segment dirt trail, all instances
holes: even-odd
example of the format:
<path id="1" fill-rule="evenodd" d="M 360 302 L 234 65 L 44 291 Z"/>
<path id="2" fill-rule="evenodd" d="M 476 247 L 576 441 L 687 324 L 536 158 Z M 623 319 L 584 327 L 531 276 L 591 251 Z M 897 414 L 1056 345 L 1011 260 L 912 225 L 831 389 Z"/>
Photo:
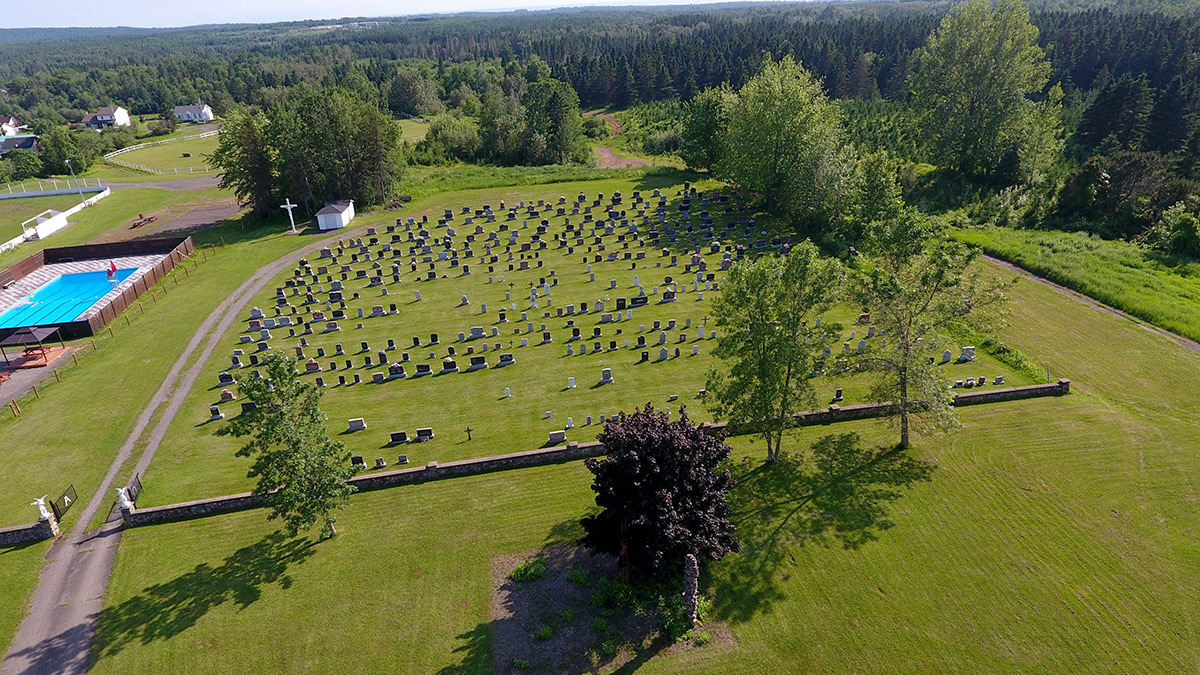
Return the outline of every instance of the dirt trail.
<path id="1" fill-rule="evenodd" d="M 621 157 L 615 154 L 611 146 L 597 146 L 595 150 L 599 168 L 633 168 L 646 166 L 650 163 L 642 160 Z M 620 136 L 622 126 L 615 118 L 610 115 L 596 111 L 591 111 L 583 114 L 594 116 L 604 120 L 609 124 L 613 131 L 613 136 Z"/>

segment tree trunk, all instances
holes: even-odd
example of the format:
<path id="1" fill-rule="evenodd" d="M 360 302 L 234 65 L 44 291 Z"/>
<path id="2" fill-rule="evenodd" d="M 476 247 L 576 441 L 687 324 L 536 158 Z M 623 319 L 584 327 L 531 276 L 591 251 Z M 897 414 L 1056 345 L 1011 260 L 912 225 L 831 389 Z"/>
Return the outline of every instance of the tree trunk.
<path id="1" fill-rule="evenodd" d="M 905 449 L 909 447 L 910 443 L 910 435 L 908 401 L 907 388 L 907 369 L 902 369 L 899 381 L 900 394 L 899 411 L 901 426 L 901 434 L 900 447 Z M 905 358 L 908 358 L 907 353 Z"/>
<path id="2" fill-rule="evenodd" d="M 324 539 L 334 538 L 337 534 L 337 531 L 335 526 L 329 515 L 328 510 L 325 513 L 325 524 Z"/>

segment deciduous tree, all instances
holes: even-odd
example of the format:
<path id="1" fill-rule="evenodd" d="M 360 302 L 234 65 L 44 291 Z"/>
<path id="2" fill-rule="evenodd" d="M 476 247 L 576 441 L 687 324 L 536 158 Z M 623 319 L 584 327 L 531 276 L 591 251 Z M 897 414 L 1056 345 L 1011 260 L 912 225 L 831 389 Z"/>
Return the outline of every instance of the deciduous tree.
<path id="1" fill-rule="evenodd" d="M 232 419 L 218 434 L 250 438 L 236 455 L 254 459 L 248 477 L 259 479 L 252 494 L 264 497 L 272 510 L 270 519 L 281 518 L 290 537 L 312 527 L 319 518 L 323 520 L 323 538 L 336 535 L 334 511 L 345 506 L 354 488 L 346 482 L 354 473 L 349 454 L 341 443 L 329 438 L 325 426 L 326 417 L 319 407 L 322 391 L 312 383 L 303 383 L 297 379 L 296 358 L 272 353 L 262 363 L 266 378 L 247 377 L 238 383 L 242 398 L 256 403 L 255 409 Z"/>
<path id="2" fill-rule="evenodd" d="M 768 461 L 778 461 L 783 432 L 792 425 L 792 414 L 817 401 L 811 380 L 824 346 L 834 339 L 837 326 L 817 320 L 838 300 L 843 273 L 838 261 L 822 257 L 814 245 L 806 242 L 795 247 L 786 257 L 765 256 L 753 261 L 743 261 L 733 266 L 712 309 L 720 334 L 714 354 L 723 362 L 721 368 L 711 370 L 706 377 L 707 402 L 717 417 L 738 425 L 751 425 L 766 441 Z"/>
<path id="3" fill-rule="evenodd" d="M 1012 283 L 984 275 L 977 269 L 969 269 L 977 253 L 950 239 L 925 238 L 930 233 L 919 214 L 907 209 L 898 218 L 874 225 L 878 254 L 850 284 L 852 301 L 870 314 L 870 320 L 885 336 L 886 346 L 873 347 L 858 359 L 858 365 L 872 376 L 871 398 L 877 402 L 892 402 L 890 418 L 900 426 L 900 447 L 910 447 L 910 429 L 919 422 L 922 428 L 941 431 L 953 429 L 957 423 L 939 356 L 953 343 L 947 331 L 955 324 L 970 322 L 983 325 L 985 332 L 995 329 L 999 316 L 998 308 L 1006 299 L 1003 290 Z"/>
<path id="4" fill-rule="evenodd" d="M 672 423 L 666 414 L 649 406 L 632 414 L 622 413 L 607 424 L 598 438 L 607 448 L 606 458 L 584 460 L 594 477 L 592 486 L 601 513 L 582 519 L 586 543 L 601 551 L 618 556 L 641 573 L 660 578 L 680 570 L 685 555 L 692 554 L 702 561 L 718 561 L 727 553 L 739 549 L 726 497 L 734 482 L 729 471 L 719 467 L 729 456 L 730 446 L 691 423 L 682 407 L 678 419 Z"/>
<path id="5" fill-rule="evenodd" d="M 1042 91 L 1049 79 L 1050 65 L 1038 43 L 1038 29 L 1030 22 L 1028 8 L 1019 0 L 967 0 L 951 10 L 916 53 L 918 64 L 909 81 L 914 104 L 923 114 L 922 124 L 937 151 L 937 162 L 943 166 L 981 176 L 990 174 L 1008 149 L 1020 142 L 1019 129 L 1032 104 L 1026 96 Z"/>

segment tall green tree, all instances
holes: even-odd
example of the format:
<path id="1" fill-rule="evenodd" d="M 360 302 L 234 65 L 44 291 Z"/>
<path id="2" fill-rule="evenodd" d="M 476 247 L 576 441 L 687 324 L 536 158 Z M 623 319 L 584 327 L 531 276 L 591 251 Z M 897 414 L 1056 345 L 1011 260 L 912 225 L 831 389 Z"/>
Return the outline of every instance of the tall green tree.
<path id="1" fill-rule="evenodd" d="M 768 461 L 778 461 L 784 431 L 792 425 L 792 414 L 816 403 L 816 392 L 811 380 L 821 358 L 822 348 L 836 338 L 836 325 L 817 321 L 838 300 L 844 272 L 836 260 L 822 257 L 813 243 L 805 242 L 797 246 L 785 257 L 765 256 L 733 265 L 713 306 L 713 317 L 721 331 L 714 354 L 723 363 L 707 373 L 706 402 L 717 418 L 755 429 L 766 442 Z"/>
<path id="2" fill-rule="evenodd" d="M 346 505 L 354 487 L 346 482 L 355 472 L 344 444 L 330 439 L 325 427 L 326 417 L 319 407 L 322 390 L 311 383 L 304 383 L 297 379 L 296 358 L 272 353 L 262 363 L 266 378 L 246 377 L 237 384 L 242 398 L 256 403 L 255 409 L 232 419 L 217 434 L 249 439 L 237 453 L 238 457 L 251 457 L 253 462 L 247 477 L 259 479 L 252 493 L 265 498 L 272 511 L 269 519 L 282 519 L 289 537 L 311 528 L 320 518 L 323 522 L 323 538 L 336 536 L 336 511 Z"/>
<path id="3" fill-rule="evenodd" d="M 1108 82 L 1098 93 L 1095 99 L 1084 112 L 1077 132 L 1080 139 L 1091 146 L 1105 145 L 1109 155 L 1123 150 L 1134 150 L 1139 148 L 1148 128 L 1148 121 L 1155 106 L 1153 95 L 1145 77 L 1135 78 L 1126 74 Z"/>
<path id="4" fill-rule="evenodd" d="M 73 132 L 63 126 L 56 126 L 51 128 L 39 138 L 42 165 L 40 174 L 48 176 L 69 174 L 72 170 L 77 174 L 87 170 L 94 157 L 87 152 Z M 68 168 L 68 159 L 71 164 Z"/>
<path id="5" fill-rule="evenodd" d="M 777 63 L 768 57 L 757 75 L 742 88 L 728 115 L 728 123 L 718 173 L 745 191 L 762 195 L 770 206 L 777 206 L 794 221 L 819 231 L 846 214 L 845 189 L 853 172 L 854 161 L 844 146 L 845 135 L 840 108 L 827 99 L 818 80 L 789 56 Z"/>
<path id="6" fill-rule="evenodd" d="M 249 206 L 256 215 L 263 217 L 276 212 L 275 187 L 274 151 L 267 145 L 266 133 L 267 119 L 263 114 L 235 110 L 228 115 L 219 135 L 217 149 L 206 160 L 222 170 L 219 186 L 223 189 L 232 190 L 241 203 Z"/>
<path id="7" fill-rule="evenodd" d="M 587 148 L 585 144 L 578 96 L 570 85 L 560 80 L 549 78 L 530 83 L 522 98 L 526 120 L 522 146 L 525 163 L 534 165 L 571 163 L 584 161 L 587 156 Z"/>
<path id="8" fill-rule="evenodd" d="M 6 158 L 7 162 L 11 167 L 11 179 L 17 181 L 25 180 L 37 174 L 42 169 L 42 160 L 35 152 L 23 149 L 15 149 L 9 152 Z"/>
<path id="9" fill-rule="evenodd" d="M 930 238 L 928 225 L 916 211 L 907 208 L 894 221 L 874 223 L 873 239 L 878 255 L 850 283 L 850 301 L 870 314 L 870 320 L 885 336 L 886 346 L 872 348 L 859 358 L 858 365 L 872 377 L 871 399 L 893 404 L 889 418 L 897 423 L 900 431 L 899 447 L 908 448 L 913 427 L 941 431 L 955 429 L 957 422 L 940 355 L 953 344 L 949 331 L 954 325 L 970 322 L 980 325 L 985 333 L 994 330 L 1000 316 L 998 309 L 1007 300 L 1003 290 L 1012 283 L 984 275 L 970 266 L 978 253 L 950 239 Z"/>
<path id="10" fill-rule="evenodd" d="M 719 165 L 722 158 L 726 130 L 729 124 L 729 116 L 738 96 L 726 83 L 720 87 L 707 89 L 697 94 L 684 105 L 680 154 L 689 168 L 697 170 L 710 170 Z"/>
<path id="11" fill-rule="evenodd" d="M 1049 80 L 1050 65 L 1038 43 L 1038 29 L 1030 22 L 1028 8 L 1019 0 L 967 0 L 952 9 L 928 38 L 925 46 L 916 52 L 917 66 L 909 80 L 913 104 L 923 115 L 922 124 L 935 148 L 937 164 L 979 176 L 989 175 L 1009 148 L 1020 143 L 1019 131 L 1032 104 L 1027 97 L 1043 90 Z"/>

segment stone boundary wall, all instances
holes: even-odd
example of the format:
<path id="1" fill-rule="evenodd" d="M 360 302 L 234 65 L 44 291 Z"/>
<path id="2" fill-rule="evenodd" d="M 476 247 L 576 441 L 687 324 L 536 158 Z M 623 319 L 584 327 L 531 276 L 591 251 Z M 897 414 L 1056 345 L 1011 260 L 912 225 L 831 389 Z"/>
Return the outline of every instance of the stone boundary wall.
<path id="1" fill-rule="evenodd" d="M 54 536 L 52 527 L 48 521 L 43 520 L 30 525 L 0 528 L 0 546 L 11 546 L 25 543 L 45 540 Z"/>
<path id="2" fill-rule="evenodd" d="M 605 455 L 605 447 L 598 441 L 588 441 L 489 457 L 443 463 L 431 462 L 423 466 L 359 475 L 348 480 L 361 491 L 369 491 L 435 480 L 555 464 Z M 248 493 L 233 495 L 164 506 L 131 509 L 124 514 L 126 528 L 184 520 L 262 507 L 265 501 Z M 1070 393 L 1070 380 L 1062 379 L 1055 383 L 958 393 L 953 404 L 959 406 L 1051 396 L 1061 396 Z M 797 425 L 805 426 L 879 417 L 886 413 L 891 403 L 844 406 L 831 406 L 827 409 L 803 412 L 797 415 Z M 712 433 L 725 432 L 727 423 L 702 423 L 701 428 Z"/>

